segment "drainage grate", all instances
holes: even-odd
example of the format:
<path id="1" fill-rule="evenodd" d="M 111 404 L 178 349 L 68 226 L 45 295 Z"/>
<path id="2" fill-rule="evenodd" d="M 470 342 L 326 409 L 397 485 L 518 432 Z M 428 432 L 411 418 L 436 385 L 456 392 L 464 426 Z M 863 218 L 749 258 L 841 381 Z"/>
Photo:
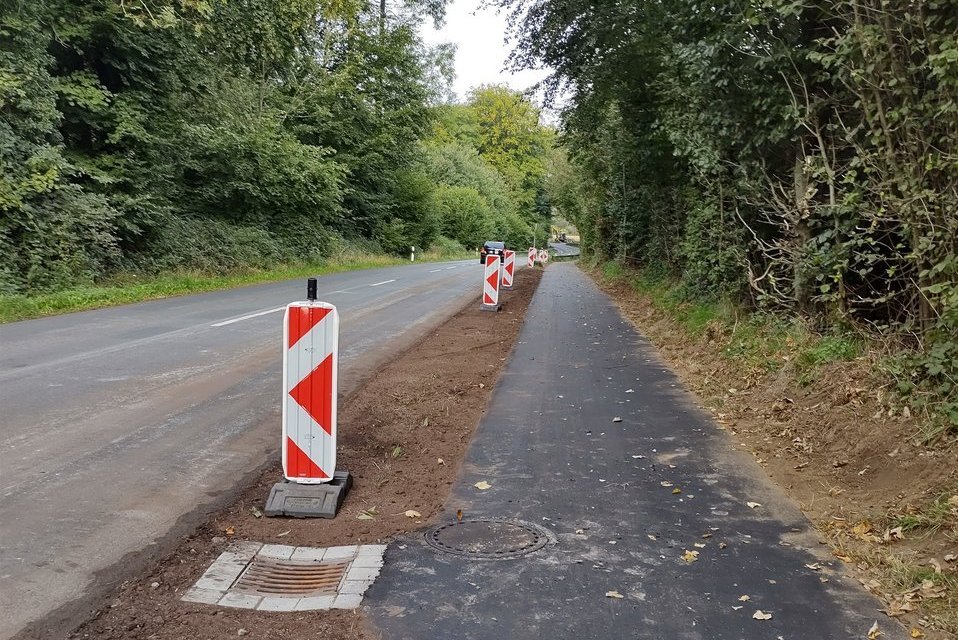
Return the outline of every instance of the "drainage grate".
<path id="1" fill-rule="evenodd" d="M 426 531 L 425 540 L 428 545 L 443 552 L 473 559 L 489 560 L 518 558 L 532 553 L 544 547 L 554 540 L 548 531 L 534 524 L 518 521 L 493 518 L 472 519 L 440 526 Z"/>
<path id="2" fill-rule="evenodd" d="M 306 561 L 280 560 L 257 555 L 230 590 L 250 594 L 295 597 L 322 595 L 335 595 L 350 562 L 321 563 Z"/>

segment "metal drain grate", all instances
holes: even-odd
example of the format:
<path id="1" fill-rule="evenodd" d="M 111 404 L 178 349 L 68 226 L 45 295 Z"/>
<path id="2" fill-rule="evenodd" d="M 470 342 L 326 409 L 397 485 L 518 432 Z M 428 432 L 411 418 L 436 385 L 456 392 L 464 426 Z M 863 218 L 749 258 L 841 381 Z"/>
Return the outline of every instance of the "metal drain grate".
<path id="1" fill-rule="evenodd" d="M 519 521 L 491 518 L 485 519 L 472 519 L 440 526 L 426 532 L 425 540 L 428 545 L 443 552 L 468 558 L 486 560 L 511 559 L 525 556 L 543 548 L 553 540 L 551 536 L 545 529 L 533 524 Z"/>
<path id="2" fill-rule="evenodd" d="M 249 594 L 296 597 L 323 595 L 334 595 L 350 562 L 321 563 L 305 561 L 280 560 L 257 555 L 230 590 Z"/>

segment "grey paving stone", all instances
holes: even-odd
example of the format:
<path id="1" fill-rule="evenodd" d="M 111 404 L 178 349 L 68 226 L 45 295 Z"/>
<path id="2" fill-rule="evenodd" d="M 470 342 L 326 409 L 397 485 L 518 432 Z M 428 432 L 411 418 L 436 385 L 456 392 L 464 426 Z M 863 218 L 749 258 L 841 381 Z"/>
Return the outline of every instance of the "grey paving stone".
<path id="1" fill-rule="evenodd" d="M 264 611 L 294 611 L 302 598 L 276 597 L 268 596 L 263 598 L 257 607 L 257 610 Z"/>
<path id="2" fill-rule="evenodd" d="M 296 548 L 296 547 L 288 545 L 265 544 L 258 552 L 257 556 L 285 560 L 289 560 Z"/>
<path id="3" fill-rule="evenodd" d="M 365 593 L 368 588 L 372 584 L 372 580 L 347 580 L 349 579 L 343 581 L 338 591 L 340 595 L 358 595 L 360 596 Z"/>
<path id="4" fill-rule="evenodd" d="M 357 609 L 362 602 L 362 595 L 350 594 L 339 594 L 336 598 L 332 608 L 339 609 Z"/>
<path id="5" fill-rule="evenodd" d="M 351 566 L 361 568 L 375 568 L 377 569 L 382 567 L 384 562 L 381 556 L 367 555 L 359 555 L 353 561 Z"/>
<path id="6" fill-rule="evenodd" d="M 236 608 L 255 609 L 263 597 L 245 594 L 228 592 L 221 598 L 217 604 L 223 606 Z"/>
<path id="7" fill-rule="evenodd" d="M 346 575 L 346 581 L 363 581 L 372 582 L 380 573 L 379 568 L 356 567 L 354 563 L 350 568 Z"/>
<path id="8" fill-rule="evenodd" d="M 303 561 L 308 560 L 313 560 L 318 561 L 322 560 L 326 552 L 326 548 L 296 547 L 290 558 L 292 560 L 299 560 Z"/>
<path id="9" fill-rule="evenodd" d="M 357 555 L 358 550 L 358 546 L 354 545 L 348 546 L 336 546 L 327 548 L 326 552 L 324 556 L 324 560 L 352 559 Z"/>
<path id="10" fill-rule="evenodd" d="M 183 601 L 215 605 L 223 596 L 225 592 L 218 590 L 200 588 L 195 586 L 187 591 L 182 598 Z"/>
<path id="11" fill-rule="evenodd" d="M 387 548 L 387 545 L 360 545 L 358 551 L 358 556 L 368 556 L 373 555 L 381 557 L 385 552 Z"/>
<path id="12" fill-rule="evenodd" d="M 300 599 L 296 607 L 295 611 L 320 610 L 324 610 L 332 608 L 337 597 L 332 595 L 322 596 L 305 597 Z"/>

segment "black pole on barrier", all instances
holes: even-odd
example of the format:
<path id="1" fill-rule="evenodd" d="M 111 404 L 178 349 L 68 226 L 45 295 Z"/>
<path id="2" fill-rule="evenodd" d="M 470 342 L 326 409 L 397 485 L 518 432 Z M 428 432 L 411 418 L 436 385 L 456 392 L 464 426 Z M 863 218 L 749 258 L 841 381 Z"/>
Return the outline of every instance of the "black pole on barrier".
<path id="1" fill-rule="evenodd" d="M 307 301 L 313 301 L 317 300 L 317 281 L 315 277 L 310 277 L 307 281 Z"/>

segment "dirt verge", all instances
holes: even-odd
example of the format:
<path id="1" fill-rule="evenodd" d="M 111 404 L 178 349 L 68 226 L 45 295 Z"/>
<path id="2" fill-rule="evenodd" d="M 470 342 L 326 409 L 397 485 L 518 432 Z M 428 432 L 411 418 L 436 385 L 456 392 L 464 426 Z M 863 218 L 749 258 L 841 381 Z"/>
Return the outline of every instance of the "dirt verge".
<path id="1" fill-rule="evenodd" d="M 720 327 L 710 327 L 700 339 L 689 335 L 671 316 L 621 281 L 607 281 L 596 271 L 592 278 L 616 300 L 626 317 L 652 341 L 687 387 L 694 391 L 719 425 L 750 450 L 771 477 L 793 497 L 829 544 L 837 557 L 854 566 L 862 584 L 885 602 L 887 614 L 902 619 L 915 638 L 955 638 L 958 631 L 958 446 L 955 442 L 924 446 L 918 440 L 918 418 L 889 407 L 886 383 L 875 375 L 874 363 L 866 358 L 823 365 L 812 380 L 799 381 L 793 362 L 784 358 L 778 370 L 746 366 L 725 356 L 730 341 Z"/>
<path id="2" fill-rule="evenodd" d="M 541 276 L 540 270 L 522 269 L 517 273 L 515 291 L 504 293 L 501 313 L 480 312 L 476 301 L 388 364 L 340 404 L 338 466 L 353 473 L 355 483 L 338 517 L 332 520 L 301 520 L 260 516 L 269 488 L 282 476 L 278 463 L 260 475 L 235 503 L 212 516 L 171 553 L 135 579 L 126 582 L 70 638 L 142 640 L 219 639 L 241 635 L 253 638 L 322 638 L 326 640 L 357 640 L 372 637 L 359 613 L 349 611 L 266 613 L 185 603 L 179 599 L 232 540 L 253 540 L 266 543 L 320 546 L 385 542 L 396 535 L 419 529 L 441 508 L 503 367 L 521 328 L 524 315 Z M 405 512 L 417 511 L 422 517 L 409 518 Z M 358 519 L 361 513 L 372 515 L 372 519 Z"/>

